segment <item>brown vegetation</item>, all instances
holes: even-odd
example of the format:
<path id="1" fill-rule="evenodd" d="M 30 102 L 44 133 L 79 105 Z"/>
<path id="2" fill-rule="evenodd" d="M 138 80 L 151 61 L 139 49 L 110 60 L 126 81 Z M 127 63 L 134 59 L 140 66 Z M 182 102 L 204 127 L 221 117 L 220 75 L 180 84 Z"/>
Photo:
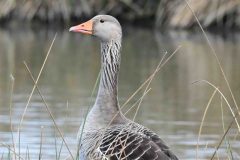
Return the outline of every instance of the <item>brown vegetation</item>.
<path id="1" fill-rule="evenodd" d="M 93 0 L 0 0 L 0 19 L 2 22 L 6 22 L 17 19 L 29 21 L 36 20 L 40 20 L 46 22 L 50 22 L 53 20 L 66 23 L 73 20 L 79 19 L 84 17 L 87 18 L 97 14 L 110 14 L 129 22 L 137 21 L 146 22 L 140 20 L 147 20 L 158 27 L 167 26 L 174 28 L 190 28 L 197 25 L 196 21 L 190 10 L 186 5 L 186 0 L 178 1 L 180 0 L 150 0 L 97 0 L 99 1 Z M 235 27 L 240 28 L 240 18 L 240 1 L 236 0 L 188 0 L 190 5 L 199 18 L 200 21 L 204 28 L 212 26 L 219 26 L 229 28 Z"/>

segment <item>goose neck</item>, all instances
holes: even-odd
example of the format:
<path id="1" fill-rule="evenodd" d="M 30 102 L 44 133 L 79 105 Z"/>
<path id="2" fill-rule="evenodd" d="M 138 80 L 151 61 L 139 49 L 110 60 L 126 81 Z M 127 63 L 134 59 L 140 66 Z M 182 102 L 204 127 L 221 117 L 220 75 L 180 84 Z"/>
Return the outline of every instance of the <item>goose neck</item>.
<path id="1" fill-rule="evenodd" d="M 117 106 L 113 108 L 116 108 L 118 111 L 118 99 L 117 95 L 118 91 L 118 75 L 120 68 L 120 55 L 121 41 L 113 41 L 109 42 L 101 43 L 101 72 L 99 88 L 97 97 L 96 102 L 96 104 L 100 106 L 103 105 L 107 107 L 110 106 Z"/>

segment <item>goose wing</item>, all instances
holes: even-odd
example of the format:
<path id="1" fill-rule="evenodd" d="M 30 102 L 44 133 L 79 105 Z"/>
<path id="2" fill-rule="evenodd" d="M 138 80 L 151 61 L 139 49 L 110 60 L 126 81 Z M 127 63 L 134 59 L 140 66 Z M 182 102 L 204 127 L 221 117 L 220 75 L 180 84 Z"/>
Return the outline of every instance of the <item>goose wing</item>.
<path id="1" fill-rule="evenodd" d="M 130 123 L 127 125 L 115 126 L 110 128 L 106 130 L 99 148 L 102 155 L 105 159 L 112 160 L 167 160 L 178 160 L 178 158 L 170 151 L 168 146 L 159 138 L 157 134 L 146 128 L 138 124 L 134 123 Z"/>

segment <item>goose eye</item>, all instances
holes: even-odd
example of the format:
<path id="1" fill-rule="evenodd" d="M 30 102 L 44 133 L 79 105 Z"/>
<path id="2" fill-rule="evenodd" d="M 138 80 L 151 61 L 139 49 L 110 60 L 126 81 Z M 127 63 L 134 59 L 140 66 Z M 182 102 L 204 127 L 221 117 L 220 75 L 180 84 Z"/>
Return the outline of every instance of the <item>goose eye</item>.
<path id="1" fill-rule="evenodd" d="M 102 19 L 99 21 L 102 23 L 104 23 L 104 20 Z"/>

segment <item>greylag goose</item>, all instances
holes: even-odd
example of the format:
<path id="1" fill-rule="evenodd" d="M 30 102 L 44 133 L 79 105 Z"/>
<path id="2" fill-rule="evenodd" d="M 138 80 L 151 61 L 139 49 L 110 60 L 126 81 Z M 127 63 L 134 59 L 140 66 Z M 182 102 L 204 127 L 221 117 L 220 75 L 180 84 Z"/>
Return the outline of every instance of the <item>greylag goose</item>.
<path id="1" fill-rule="evenodd" d="M 101 45 L 101 75 L 98 93 L 96 100 L 85 121 L 84 128 L 82 134 L 79 155 L 80 160 L 176 160 L 178 159 L 172 152 L 166 144 L 161 140 L 157 134 L 145 127 L 126 118 L 121 112 L 118 101 L 118 75 L 120 67 L 120 54 L 122 35 L 122 31 L 121 26 L 117 19 L 109 15 L 97 15 L 88 21 L 79 25 L 71 27 L 69 30 L 74 32 L 78 32 L 95 36 L 100 39 Z"/>

